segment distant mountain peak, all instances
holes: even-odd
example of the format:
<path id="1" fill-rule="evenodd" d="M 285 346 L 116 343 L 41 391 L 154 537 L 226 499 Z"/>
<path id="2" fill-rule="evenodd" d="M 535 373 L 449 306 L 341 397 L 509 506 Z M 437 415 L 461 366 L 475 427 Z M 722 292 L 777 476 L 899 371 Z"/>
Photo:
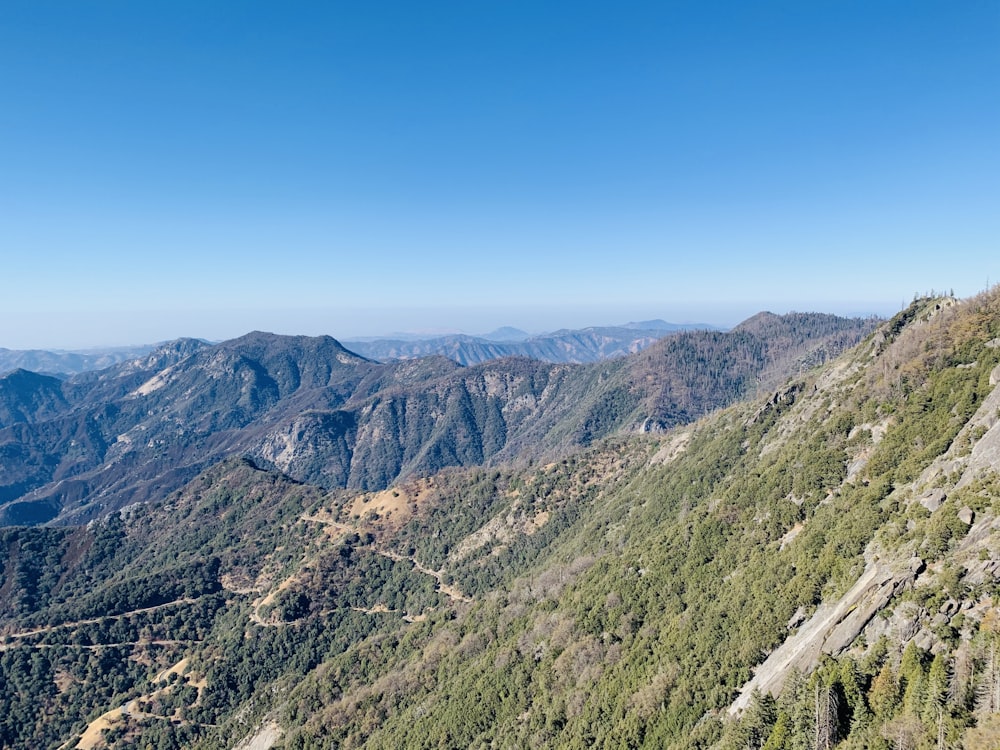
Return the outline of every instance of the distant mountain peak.
<path id="1" fill-rule="evenodd" d="M 650 320 L 626 323 L 621 326 L 623 328 L 637 330 L 676 330 L 681 327 L 677 324 L 670 323 L 661 319 Z"/>
<path id="2" fill-rule="evenodd" d="M 518 342 L 523 341 L 529 338 L 530 334 L 520 329 L 509 326 L 503 326 L 491 332 L 479 336 L 479 338 L 499 342 Z"/>
<path id="3" fill-rule="evenodd" d="M 285 349 L 290 351 L 335 353 L 336 359 L 343 364 L 366 362 L 366 358 L 348 349 L 338 340 L 328 335 L 311 336 L 279 334 L 261 331 L 252 331 L 237 338 L 214 345 L 220 349 L 238 351 L 248 349 L 273 352 Z"/>

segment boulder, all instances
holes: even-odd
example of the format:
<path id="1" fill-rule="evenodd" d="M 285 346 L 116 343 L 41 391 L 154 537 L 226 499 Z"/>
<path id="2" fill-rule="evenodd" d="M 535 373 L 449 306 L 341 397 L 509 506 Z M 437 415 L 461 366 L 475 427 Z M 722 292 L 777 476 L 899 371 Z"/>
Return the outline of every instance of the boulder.
<path id="1" fill-rule="evenodd" d="M 919 501 L 926 509 L 932 513 L 939 509 L 948 496 L 943 489 L 935 489 L 924 494 Z"/>
<path id="2" fill-rule="evenodd" d="M 939 612 L 946 615 L 951 615 L 959 609 L 959 603 L 953 599 L 949 599 L 943 603 L 939 609 Z"/>

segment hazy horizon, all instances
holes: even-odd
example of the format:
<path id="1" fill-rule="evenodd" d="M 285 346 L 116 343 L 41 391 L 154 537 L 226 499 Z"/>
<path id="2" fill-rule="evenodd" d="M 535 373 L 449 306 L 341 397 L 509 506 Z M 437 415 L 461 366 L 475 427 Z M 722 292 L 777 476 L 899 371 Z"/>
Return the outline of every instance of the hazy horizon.
<path id="1" fill-rule="evenodd" d="M 541 330 L 653 317 L 730 325 L 762 309 L 889 314 L 927 288 L 952 288 L 964 298 L 1000 277 L 1000 8 L 994 3 L 749 3 L 721 0 L 698 3 L 433 3 L 198 3 L 187 0 L 91 3 L 37 0 L 6 3 L 0 11 L 0 143 L 0 346 L 78 348 L 194 336 L 224 339 L 254 329 L 351 336 L 442 326 L 481 331 L 504 325 Z"/>
<path id="2" fill-rule="evenodd" d="M 255 330 L 284 335 L 326 335 L 344 341 L 412 335 L 429 336 L 459 334 L 480 336 L 508 326 L 536 335 L 560 330 L 619 325 L 659 319 L 677 325 L 706 325 L 728 330 L 759 312 L 811 312 L 837 314 L 846 317 L 891 316 L 911 300 L 907 299 L 892 305 L 861 305 L 850 303 L 825 309 L 814 306 L 798 305 L 786 309 L 768 305 L 733 308 L 704 308 L 697 314 L 675 309 L 651 310 L 642 308 L 632 311 L 613 309 L 597 310 L 497 311 L 493 310 L 371 311 L 363 315 L 350 311 L 284 310 L 265 313 L 244 311 L 214 311 L 211 324 L 205 324 L 206 311 L 191 310 L 184 316 L 158 314 L 154 311 L 136 311 L 111 325 L 87 325 L 86 316 L 70 313 L 49 313 L 48 327 L 59 332 L 53 337 L 35 337 L 30 328 L 19 334 L 6 329 L 0 341 L 0 348 L 14 350 L 80 351 L 156 344 L 183 338 L 194 338 L 216 342 L 235 338 Z M 117 337 L 106 338 L 111 331 L 117 332 Z M 151 337 L 142 338 L 144 332 L 154 333 Z"/>

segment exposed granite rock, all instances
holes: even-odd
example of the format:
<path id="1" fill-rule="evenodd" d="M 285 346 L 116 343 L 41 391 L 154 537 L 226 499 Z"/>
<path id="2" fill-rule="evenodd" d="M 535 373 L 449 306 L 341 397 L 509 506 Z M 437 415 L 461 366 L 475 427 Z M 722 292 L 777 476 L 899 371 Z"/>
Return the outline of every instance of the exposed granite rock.
<path id="1" fill-rule="evenodd" d="M 925 565 L 919 558 L 912 558 L 908 565 L 894 566 L 884 562 L 874 562 L 869 565 L 852 588 L 838 602 L 821 605 L 811 617 L 758 667 L 753 678 L 745 684 L 738 697 L 728 709 L 730 715 L 738 715 L 746 708 L 755 689 L 777 696 L 791 669 L 807 673 L 815 667 L 823 654 L 837 655 L 847 649 L 873 618 L 892 598 L 898 589 L 910 583 Z"/>
<path id="2" fill-rule="evenodd" d="M 945 491 L 941 489 L 935 489 L 924 494 L 919 501 L 926 509 L 932 513 L 936 511 L 943 503 L 947 498 Z"/>

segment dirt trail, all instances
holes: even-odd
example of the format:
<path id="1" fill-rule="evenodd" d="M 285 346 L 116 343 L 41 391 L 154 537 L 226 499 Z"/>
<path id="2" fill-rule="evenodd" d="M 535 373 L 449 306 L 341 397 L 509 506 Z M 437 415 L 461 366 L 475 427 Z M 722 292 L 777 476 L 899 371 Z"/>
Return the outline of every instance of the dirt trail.
<path id="1" fill-rule="evenodd" d="M 466 596 L 456 587 L 443 582 L 443 573 L 440 571 L 435 571 L 424 566 L 411 556 L 404 556 L 391 551 L 378 549 L 374 547 L 368 547 L 370 551 L 398 562 L 410 562 L 418 572 L 434 578 L 437 582 L 439 591 L 450 598 L 454 601 L 471 602 L 471 598 Z"/>
<path id="2" fill-rule="evenodd" d="M 145 640 L 105 643 L 84 645 L 72 643 L 60 644 L 33 644 L 26 647 L 39 650 L 49 649 L 70 648 L 88 650 L 97 650 L 107 648 L 145 646 L 149 645 L 164 646 L 190 645 L 199 643 L 202 641 L 186 640 L 154 639 Z M 19 646 L 16 643 L 0 646 L 0 651 Z"/>
<path id="3" fill-rule="evenodd" d="M 122 619 L 133 615 L 146 613 L 181 604 L 192 604 L 198 600 L 194 598 L 185 598 L 155 606 L 133 610 L 128 612 L 76 621 L 56 624 L 14 633 L 0 633 L 0 638 L 18 640 L 64 628 L 73 628 L 85 625 L 96 624 L 102 621 Z M 17 644 L 0 643 L 0 652 Z M 120 644 L 99 644 L 103 646 Z"/>
<path id="4" fill-rule="evenodd" d="M 358 530 L 354 527 L 331 519 L 318 516 L 308 516 L 304 515 L 300 518 L 307 522 L 318 523 L 335 529 L 345 534 L 356 533 Z"/>
<path id="5" fill-rule="evenodd" d="M 424 566 L 412 556 L 406 556 L 387 550 L 380 549 L 373 546 L 366 546 L 365 549 L 398 562 L 410 562 L 418 572 L 433 577 L 437 582 L 439 592 L 447 596 L 454 601 L 471 602 L 471 598 L 466 596 L 456 587 L 443 582 L 443 572 L 430 569 Z M 346 524 L 318 516 L 303 516 L 303 520 L 322 524 L 332 527 L 345 534 L 358 533 L 359 529 Z"/>

